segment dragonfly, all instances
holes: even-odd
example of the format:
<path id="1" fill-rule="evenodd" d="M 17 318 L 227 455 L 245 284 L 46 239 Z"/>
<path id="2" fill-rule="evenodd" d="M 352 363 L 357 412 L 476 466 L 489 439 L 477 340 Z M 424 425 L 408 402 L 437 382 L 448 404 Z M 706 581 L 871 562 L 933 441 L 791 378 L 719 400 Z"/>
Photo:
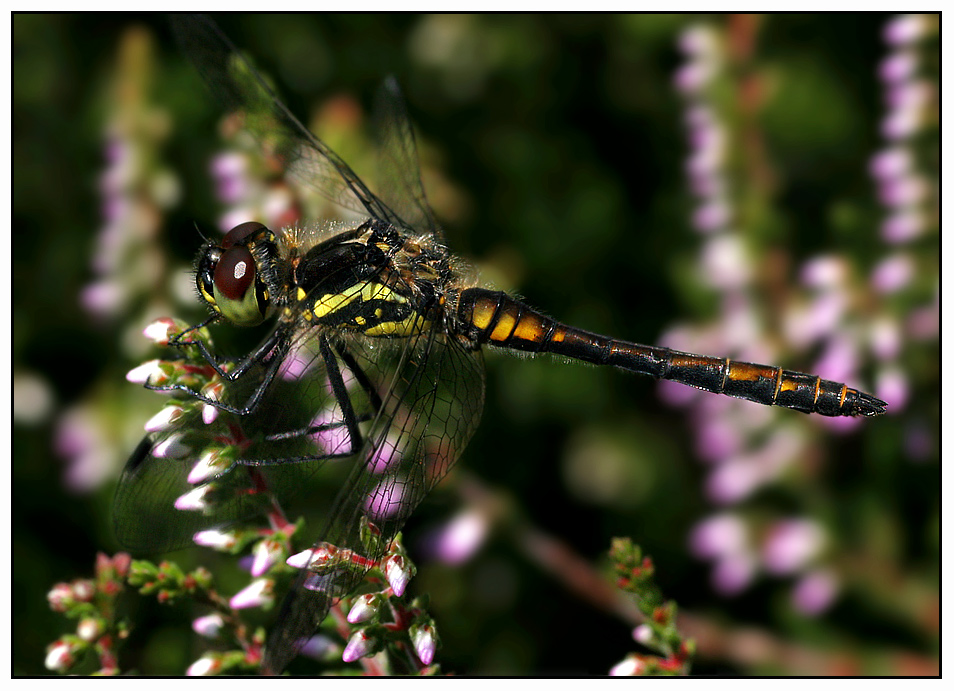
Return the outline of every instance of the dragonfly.
<path id="1" fill-rule="evenodd" d="M 827 416 L 876 416 L 885 412 L 886 402 L 845 384 L 781 368 L 627 342 L 562 324 L 505 292 L 481 287 L 465 264 L 448 251 L 420 179 L 415 141 L 404 101 L 393 79 L 386 80 L 377 98 L 379 142 L 388 191 L 375 194 L 335 152 L 300 123 L 212 20 L 202 17 L 174 17 L 175 35 L 216 97 L 284 167 L 286 176 L 359 215 L 352 221 L 271 228 L 253 218 L 202 246 L 195 264 L 195 288 L 210 314 L 201 324 L 169 330 L 168 344 L 180 355 L 155 367 L 144 383 L 148 388 L 172 394 L 175 423 L 147 434 L 125 466 L 114 501 L 114 523 L 119 541 L 133 552 L 159 552 L 184 547 L 201 530 L 280 513 L 275 504 L 297 497 L 305 503 L 327 501 L 322 527 L 304 560 L 265 646 L 263 669 L 280 674 L 340 599 L 354 592 L 420 503 L 457 462 L 479 422 L 484 402 L 483 349 L 551 354 L 675 382 L 756 403 Z M 268 325 L 266 338 L 242 358 L 218 356 L 207 327 L 215 323 L 244 327 Z M 341 476 L 336 497 L 311 497 L 308 487 L 319 472 Z"/>

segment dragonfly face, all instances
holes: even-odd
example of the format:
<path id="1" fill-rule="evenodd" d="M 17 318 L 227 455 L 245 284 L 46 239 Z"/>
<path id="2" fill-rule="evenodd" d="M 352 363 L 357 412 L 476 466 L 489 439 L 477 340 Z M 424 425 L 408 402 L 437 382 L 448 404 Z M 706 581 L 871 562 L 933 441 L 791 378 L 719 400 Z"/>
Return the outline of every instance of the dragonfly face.
<path id="1" fill-rule="evenodd" d="M 265 279 L 275 261 L 274 236 L 264 225 L 256 222 L 246 222 L 232 229 L 225 237 L 220 245 L 209 244 L 203 249 L 196 267 L 196 286 L 199 294 L 215 312 L 238 326 L 254 326 L 263 322 L 271 310 L 271 301 Z M 260 255 L 257 260 L 253 251 Z"/>
<path id="2" fill-rule="evenodd" d="M 479 421 L 484 395 L 481 347 L 485 345 L 527 352 L 547 352 L 680 382 L 714 392 L 824 415 L 878 415 L 885 403 L 840 383 L 781 369 L 624 342 L 561 324 L 504 293 L 473 286 L 444 247 L 420 183 L 414 141 L 399 93 L 388 80 L 377 102 L 384 114 L 382 139 L 394 174 L 395 197 L 384 200 L 371 192 L 346 163 L 293 117 L 207 18 L 174 19 L 175 31 L 203 76 L 228 109 L 246 111 L 254 133 L 283 159 L 291 178 L 310 185 L 336 203 L 362 212 L 364 219 L 348 225 L 272 228 L 251 220 L 234 228 L 218 243 L 207 243 L 196 262 L 196 290 L 213 312 L 209 320 L 192 328 L 172 330 L 170 341 L 182 357 L 151 376 L 146 386 L 176 394 L 177 424 L 148 434 L 127 464 L 115 500 L 115 521 L 120 542 L 134 551 L 161 551 L 187 545 L 196 531 L 257 517 L 268 517 L 274 530 L 286 526 L 275 502 L 307 495 L 318 471 L 341 477 L 336 499 L 323 505 L 324 528 L 320 531 L 266 646 L 265 669 L 281 672 L 338 598 L 351 593 L 426 495 L 457 461 Z M 217 358 L 203 327 L 216 320 L 252 327 L 271 319 L 273 325 L 263 343 L 244 358 L 232 361 Z"/>

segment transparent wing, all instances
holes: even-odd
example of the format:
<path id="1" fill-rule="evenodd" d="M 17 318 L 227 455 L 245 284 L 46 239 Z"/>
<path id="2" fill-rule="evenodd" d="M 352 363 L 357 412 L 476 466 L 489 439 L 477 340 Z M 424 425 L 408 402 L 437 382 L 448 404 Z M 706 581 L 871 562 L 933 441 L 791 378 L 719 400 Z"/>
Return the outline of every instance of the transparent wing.
<path id="1" fill-rule="evenodd" d="M 371 424 L 363 449 L 354 459 L 350 474 L 328 515 L 326 525 L 313 549 L 331 548 L 335 556 L 312 571 L 304 571 L 286 601 L 266 647 L 264 669 L 279 673 L 292 659 L 338 598 L 345 596 L 358 586 L 366 569 L 356 568 L 349 555 L 357 555 L 368 563 L 378 562 L 390 541 L 437 482 L 448 472 L 467 444 L 478 423 L 483 404 L 483 371 L 480 351 L 465 350 L 456 339 L 438 331 L 429 331 L 413 340 L 385 363 L 373 344 L 354 343 L 351 352 L 357 364 L 375 381 L 384 384 L 381 411 Z M 367 525 L 372 526 L 377 537 L 370 545 L 362 532 Z"/>
<path id="2" fill-rule="evenodd" d="M 379 88 L 375 97 L 373 116 L 379 157 L 380 189 L 382 196 L 410 227 L 428 231 L 437 238 L 441 238 L 441 231 L 427 201 L 421 178 L 415 137 L 406 109 L 405 101 L 395 78 L 391 76 L 387 78 Z"/>
<path id="3" fill-rule="evenodd" d="M 281 159 L 288 178 L 300 185 L 311 187 L 335 204 L 387 221 L 399 227 L 410 227 L 409 223 L 372 192 L 339 156 L 297 120 L 211 19 L 202 15 L 173 15 L 170 20 L 177 39 L 212 91 L 230 113 L 242 113 L 245 129 L 258 139 L 264 151 L 274 154 Z M 403 135 L 411 130 L 403 104 L 390 110 L 391 115 L 404 119 L 398 122 L 390 121 L 388 126 L 402 136 L 395 138 L 387 134 L 385 138 L 407 146 L 408 140 Z M 411 168 L 407 175 L 419 177 L 416 153 L 411 136 L 409 146 L 396 154 L 397 159 Z M 414 199 L 425 204 L 422 190 Z M 429 218 L 430 212 L 426 209 L 423 218 Z M 408 187 L 401 185 L 401 192 L 407 191 Z"/>
<path id="4" fill-rule="evenodd" d="M 188 545 L 197 531 L 243 522 L 279 511 L 291 516 L 310 515 L 324 525 L 313 547 L 333 546 L 339 554 L 356 554 L 370 564 L 379 561 L 386 547 L 427 494 L 456 462 L 477 426 L 483 405 L 483 371 L 480 351 L 465 349 L 456 338 L 434 329 L 410 338 L 390 340 L 343 336 L 305 328 L 253 413 L 242 416 L 219 411 L 214 421 L 204 422 L 197 400 L 184 401 L 194 407 L 171 429 L 146 436 L 126 466 L 114 502 L 114 521 L 121 544 L 136 552 L 163 552 Z M 303 571 L 286 600 L 266 650 L 265 669 L 280 673 L 322 620 L 334 602 L 357 588 L 367 568 L 357 569 L 344 557 L 326 562 L 321 571 Z M 223 399 L 239 408 L 264 378 L 264 368 L 257 366 L 224 390 Z M 202 459 L 216 453 L 229 455 L 229 468 L 210 477 L 191 478 Z M 204 493 L 201 505 L 177 510 L 172 507 L 188 493 Z M 378 536 L 370 546 L 361 531 L 370 524 Z M 318 352 L 322 338 L 333 355 L 322 357 Z"/>
<path id="5" fill-rule="evenodd" d="M 327 483 L 334 481 L 334 472 L 316 482 L 317 471 L 329 463 L 333 468 L 354 453 L 354 444 L 346 423 L 345 408 L 369 420 L 373 412 L 363 387 L 349 380 L 347 401 L 338 400 L 325 363 L 304 334 L 299 345 L 290 349 L 279 375 L 272 381 L 253 415 L 238 416 L 219 410 L 213 421 L 204 420 L 202 403 L 183 395 L 179 396 L 182 413 L 169 428 L 147 435 L 127 462 L 115 495 L 113 517 L 117 538 L 124 547 L 136 553 L 160 553 L 189 546 L 196 531 L 227 527 L 240 521 L 265 516 L 276 510 L 275 499 L 286 510 L 296 509 L 295 499 L 305 496 L 316 506 L 329 506 L 333 494 Z M 264 368 L 257 363 L 244 377 L 228 384 L 221 400 L 240 407 L 263 380 Z M 205 363 L 185 360 L 182 366 L 197 369 Z M 283 465 L 272 463 L 276 458 L 290 461 Z M 263 460 L 262 466 L 248 465 Z"/>

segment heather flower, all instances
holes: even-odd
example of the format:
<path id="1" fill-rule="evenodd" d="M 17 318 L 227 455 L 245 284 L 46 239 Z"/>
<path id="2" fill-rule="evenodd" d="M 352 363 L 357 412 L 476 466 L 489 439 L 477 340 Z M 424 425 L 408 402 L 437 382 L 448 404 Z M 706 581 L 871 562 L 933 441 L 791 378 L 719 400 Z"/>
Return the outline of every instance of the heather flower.
<path id="1" fill-rule="evenodd" d="M 654 640 L 655 636 L 652 627 L 647 624 L 642 624 L 633 629 L 632 636 L 634 640 L 644 645 L 648 645 Z"/>
<path id="2" fill-rule="evenodd" d="M 407 482 L 399 479 L 391 478 L 379 483 L 367 497 L 364 503 L 365 510 L 370 518 L 375 521 L 386 520 L 401 508 L 403 504 L 404 489 Z"/>
<path id="3" fill-rule="evenodd" d="M 613 666 L 609 672 L 609 676 L 638 676 L 644 673 L 647 669 L 646 662 L 637 654 L 631 653 L 622 661 Z"/>
<path id="4" fill-rule="evenodd" d="M 410 632 L 412 644 L 419 659 L 424 665 L 430 665 L 433 660 L 437 645 L 437 640 L 436 633 L 432 624 L 428 623 L 423 625 L 413 625 Z"/>
<path id="5" fill-rule="evenodd" d="M 186 676 L 209 676 L 217 674 L 221 667 L 221 661 L 217 655 L 211 654 L 206 654 L 190 665 L 186 671 Z"/>
<path id="6" fill-rule="evenodd" d="M 103 633 L 104 629 L 103 623 L 100 619 L 92 617 L 88 617 L 80 620 L 77 626 L 77 636 L 82 640 L 88 642 L 93 642 Z"/>
<path id="7" fill-rule="evenodd" d="M 910 256 L 903 254 L 895 254 L 889 256 L 876 266 L 871 277 L 871 284 L 879 292 L 885 294 L 895 293 L 905 288 L 914 277 L 915 273 L 915 266 Z"/>
<path id="8" fill-rule="evenodd" d="M 257 577 L 262 575 L 272 568 L 272 566 L 278 562 L 284 553 L 284 550 L 278 541 L 265 539 L 258 542 L 255 546 L 253 552 L 253 561 L 250 571 L 253 576 Z"/>
<path id="9" fill-rule="evenodd" d="M 205 484 L 186 493 L 177 498 L 174 503 L 174 508 L 185 511 L 201 511 L 207 509 L 210 505 L 209 500 L 214 487 L 210 484 Z"/>
<path id="10" fill-rule="evenodd" d="M 44 664 L 47 669 L 58 672 L 65 672 L 74 664 L 75 658 L 72 651 L 71 646 L 64 642 L 58 641 L 48 649 Z"/>
<path id="11" fill-rule="evenodd" d="M 911 44 L 928 35 L 930 28 L 930 23 L 926 16 L 918 14 L 903 14 L 895 17 L 886 24 L 884 31 L 884 41 L 893 46 L 902 46 Z"/>
<path id="12" fill-rule="evenodd" d="M 159 432 L 173 428 L 184 417 L 185 411 L 183 405 L 176 403 L 170 403 L 164 407 L 156 414 L 145 423 L 144 428 L 146 432 Z"/>
<path id="13" fill-rule="evenodd" d="M 736 515 L 729 513 L 724 513 L 709 517 L 696 525 L 691 533 L 690 544 L 693 553 L 700 558 L 708 559 L 742 552 L 747 548 L 748 540 L 748 529 L 744 521 Z"/>
<path id="14" fill-rule="evenodd" d="M 414 573 L 414 568 L 406 558 L 400 554 L 392 554 L 385 558 L 382 569 L 393 592 L 396 596 L 401 596 Z"/>
<path id="15" fill-rule="evenodd" d="M 719 593 L 726 596 L 733 596 L 743 591 L 750 585 L 756 573 L 756 559 L 748 553 L 729 555 L 717 561 L 711 575 L 711 581 L 714 589 Z"/>
<path id="16" fill-rule="evenodd" d="M 838 594 L 839 588 L 838 580 L 832 572 L 828 570 L 820 569 L 804 575 L 796 584 L 792 590 L 791 599 L 793 607 L 807 616 L 817 616 L 827 610 L 835 600 Z"/>
<path id="17" fill-rule="evenodd" d="M 192 625 L 193 631 L 199 635 L 208 638 L 213 639 L 218 636 L 224 625 L 224 621 L 221 614 L 217 613 L 213 613 L 194 619 Z"/>
<path id="18" fill-rule="evenodd" d="M 762 559 L 764 567 L 768 572 L 779 575 L 790 574 L 801 570 L 820 553 L 825 543 L 825 533 L 816 522 L 804 519 L 792 519 L 776 523 L 770 530 L 762 549 Z"/>
<path id="19" fill-rule="evenodd" d="M 200 546 L 208 547 L 222 551 L 229 551 L 237 544 L 238 540 L 234 533 L 213 529 L 197 532 L 193 537 L 193 541 Z"/>
<path id="20" fill-rule="evenodd" d="M 382 600 L 380 595 L 376 593 L 367 593 L 356 597 L 347 616 L 348 622 L 354 624 L 362 623 L 371 619 L 376 616 Z"/>
<path id="21" fill-rule="evenodd" d="M 377 652 L 380 648 L 380 642 L 375 638 L 369 636 L 365 629 L 356 632 L 350 637 L 342 655 L 342 660 L 347 663 L 353 662 L 363 657 L 371 655 Z"/>
<path id="22" fill-rule="evenodd" d="M 236 609 L 240 609 L 269 606 L 274 602 L 274 580 L 267 578 L 258 578 L 248 586 L 232 597 L 229 601 L 230 606 Z"/>
<path id="23" fill-rule="evenodd" d="M 481 545 L 486 537 L 489 528 L 486 516 L 475 510 L 469 510 L 456 516 L 435 536 L 433 547 L 437 557 L 449 564 L 454 565 L 467 561 Z"/>

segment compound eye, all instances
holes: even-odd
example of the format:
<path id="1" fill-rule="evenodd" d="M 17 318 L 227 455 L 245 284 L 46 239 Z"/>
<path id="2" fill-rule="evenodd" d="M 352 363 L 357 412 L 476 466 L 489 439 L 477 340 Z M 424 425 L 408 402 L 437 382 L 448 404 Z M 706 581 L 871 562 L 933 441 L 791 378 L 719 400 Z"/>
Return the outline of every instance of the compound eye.
<path id="1" fill-rule="evenodd" d="M 255 275 L 254 260 L 251 253 L 246 247 L 240 245 L 231 247 L 223 253 L 214 270 L 214 286 L 223 296 L 230 300 L 242 300 L 249 287 L 254 283 Z"/>
<path id="2" fill-rule="evenodd" d="M 205 249 L 198 263 L 195 279 L 196 286 L 202 298 L 208 302 L 214 308 L 216 308 L 214 289 L 214 271 L 221 257 L 221 249 L 216 247 L 210 247 Z"/>
<path id="3" fill-rule="evenodd" d="M 266 292 L 258 290 L 254 258 L 248 248 L 242 245 L 234 245 L 224 251 L 214 269 L 213 281 L 214 305 L 217 311 L 233 323 L 240 326 L 252 326 L 262 323 L 268 311 L 268 301 Z"/>
<path id="4" fill-rule="evenodd" d="M 238 225 L 234 227 L 227 233 L 223 239 L 222 244 L 223 249 L 228 249 L 236 245 L 242 245 L 251 236 L 263 230 L 267 230 L 266 226 L 258 222 L 250 221 Z"/>

